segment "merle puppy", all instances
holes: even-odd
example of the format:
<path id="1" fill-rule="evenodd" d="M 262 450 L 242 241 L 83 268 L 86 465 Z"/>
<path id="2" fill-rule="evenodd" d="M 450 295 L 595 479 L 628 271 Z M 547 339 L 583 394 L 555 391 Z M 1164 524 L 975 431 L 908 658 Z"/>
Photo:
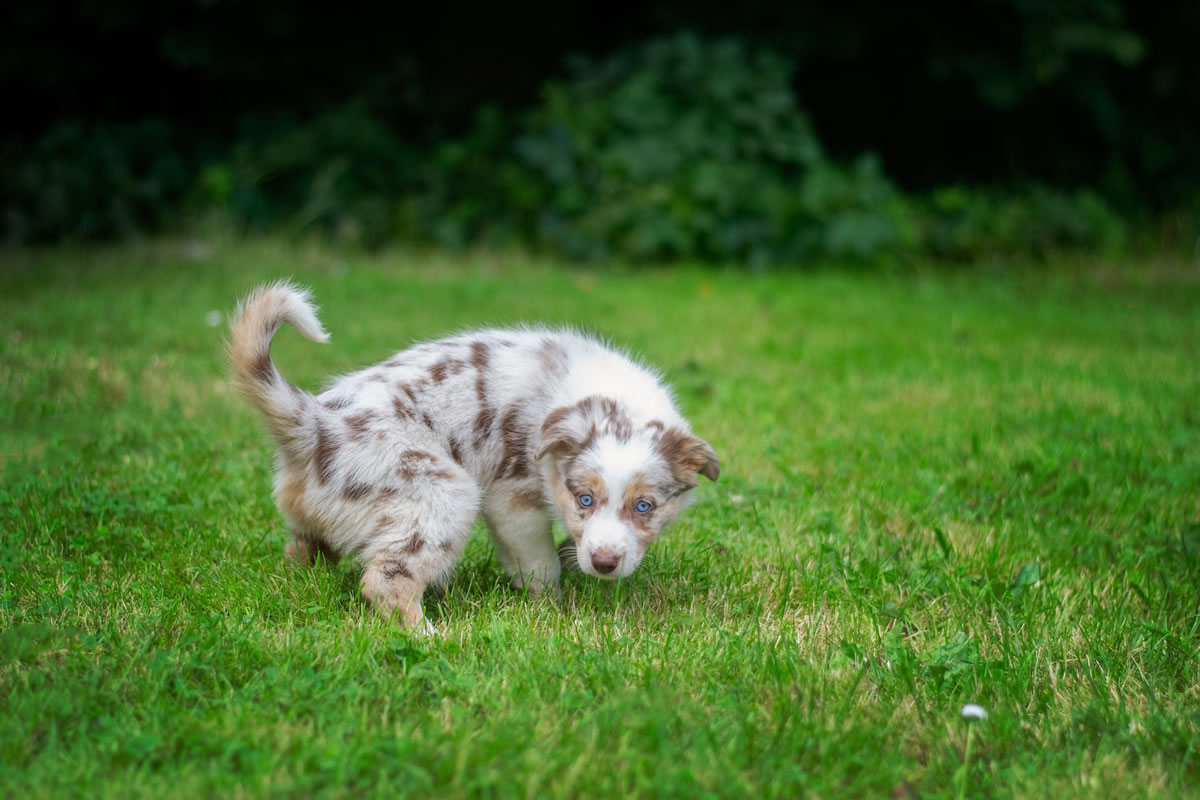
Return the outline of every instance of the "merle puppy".
<path id="1" fill-rule="evenodd" d="M 319 553 L 331 561 L 348 554 L 363 563 L 362 592 L 383 614 L 397 613 L 409 628 L 427 627 L 420 600 L 426 587 L 448 576 L 461 554 L 477 515 L 485 517 L 502 564 L 516 585 L 535 591 L 557 584 L 561 566 L 551 533 L 551 517 L 559 518 L 574 542 L 580 569 L 601 579 L 628 576 L 638 567 L 648 545 L 690 503 L 699 474 L 716 481 L 720 464 L 711 446 L 691 432 L 658 375 L 597 341 L 574 332 L 538 329 L 482 330 L 414 346 L 377 365 L 338 378 L 322 394 L 314 396 L 286 381 L 270 360 L 271 339 L 284 321 L 315 342 L 329 341 L 306 291 L 284 282 L 258 288 L 240 304 L 232 324 L 231 358 L 237 386 L 261 411 L 279 445 L 274 497 L 294 536 L 285 553 L 291 563 L 312 564 Z"/>

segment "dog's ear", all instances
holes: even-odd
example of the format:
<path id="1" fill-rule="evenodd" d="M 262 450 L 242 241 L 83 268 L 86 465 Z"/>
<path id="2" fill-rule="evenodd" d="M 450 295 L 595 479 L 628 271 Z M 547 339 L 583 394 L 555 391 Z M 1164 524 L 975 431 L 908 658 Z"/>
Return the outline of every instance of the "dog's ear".
<path id="1" fill-rule="evenodd" d="M 714 482 L 718 480 L 720 472 L 719 460 L 713 448 L 704 440 L 678 428 L 669 428 L 659 437 L 658 444 L 659 451 L 670 467 L 675 478 L 682 485 L 692 487 L 697 486 L 696 474 L 703 475 Z"/>
<path id="2" fill-rule="evenodd" d="M 559 456 L 572 456 L 583 450 L 582 438 L 578 423 L 578 407 L 560 407 L 551 411 L 542 424 L 541 438 L 535 460 L 540 460 L 548 453 L 552 452 Z"/>

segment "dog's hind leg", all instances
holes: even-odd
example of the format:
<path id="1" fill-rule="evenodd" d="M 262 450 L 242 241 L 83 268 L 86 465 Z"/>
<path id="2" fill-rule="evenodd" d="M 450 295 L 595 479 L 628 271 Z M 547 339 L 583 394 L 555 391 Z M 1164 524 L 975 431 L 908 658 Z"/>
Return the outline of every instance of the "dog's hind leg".
<path id="1" fill-rule="evenodd" d="M 301 473 L 282 469 L 276 477 L 275 497 L 278 506 L 287 523 L 294 539 L 285 546 L 285 563 L 289 566 L 314 566 L 319 555 L 330 565 L 335 565 L 339 559 L 339 554 L 327 545 L 319 533 L 321 527 L 311 517 L 305 476 Z"/>

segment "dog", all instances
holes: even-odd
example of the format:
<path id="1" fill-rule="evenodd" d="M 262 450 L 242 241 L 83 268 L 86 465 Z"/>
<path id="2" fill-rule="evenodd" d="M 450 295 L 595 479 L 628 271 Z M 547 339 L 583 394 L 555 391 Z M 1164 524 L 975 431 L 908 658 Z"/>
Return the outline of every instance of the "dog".
<path id="1" fill-rule="evenodd" d="M 579 569 L 600 579 L 617 579 L 633 574 L 648 547 L 692 500 L 700 474 L 716 482 L 721 466 L 712 446 L 692 433 L 659 375 L 592 338 L 572 331 L 534 328 L 481 330 L 412 346 L 383 362 L 339 378 L 316 397 L 285 380 L 270 358 L 270 343 L 284 321 L 314 343 L 329 341 L 307 291 L 285 281 L 257 288 L 240 303 L 232 320 L 229 352 L 236 387 L 261 411 L 278 445 L 273 495 L 293 537 L 284 554 L 288 564 L 308 565 L 352 555 L 364 565 L 361 593 L 381 614 L 397 616 L 409 629 L 430 629 L 420 602 L 426 587 L 446 579 L 460 557 L 477 516 L 485 517 L 500 562 L 515 586 L 533 592 L 556 587 L 562 567 L 551 529 L 557 517 L 573 541 Z"/>

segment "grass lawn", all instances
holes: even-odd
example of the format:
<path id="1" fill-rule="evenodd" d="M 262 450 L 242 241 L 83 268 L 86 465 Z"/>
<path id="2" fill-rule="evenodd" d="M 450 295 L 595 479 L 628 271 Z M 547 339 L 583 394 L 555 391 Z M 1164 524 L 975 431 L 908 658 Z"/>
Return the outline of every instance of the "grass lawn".
<path id="1" fill-rule="evenodd" d="M 0 795 L 145 797 L 254 796 L 645 796 L 1105 797 L 1198 795 L 1200 761 L 1200 272 L 1132 269 L 1095 278 L 1067 267 L 1040 273 L 887 277 L 841 272 L 753 276 L 710 270 L 616 272 L 559 270 L 513 257 L 362 256 L 261 241 L 204 248 L 161 241 L 119 248 L 4 252 L 0 269 Z M 412 637 L 374 618 L 357 596 L 354 564 L 289 572 L 281 561 L 287 531 L 269 496 L 273 445 L 255 412 L 227 386 L 219 315 L 256 282 L 289 275 L 314 288 L 333 342 L 322 348 L 285 329 L 273 350 L 281 371 L 306 388 L 419 340 L 468 326 L 530 320 L 577 323 L 605 334 L 666 370 L 686 415 L 722 456 L 722 474 L 621 585 L 567 575 L 561 599 L 528 599 L 509 587 L 480 529 L 450 585 L 426 601 L 438 638 Z M 986 706 L 988 718 L 969 729 L 959 710 L 968 701 Z"/>

